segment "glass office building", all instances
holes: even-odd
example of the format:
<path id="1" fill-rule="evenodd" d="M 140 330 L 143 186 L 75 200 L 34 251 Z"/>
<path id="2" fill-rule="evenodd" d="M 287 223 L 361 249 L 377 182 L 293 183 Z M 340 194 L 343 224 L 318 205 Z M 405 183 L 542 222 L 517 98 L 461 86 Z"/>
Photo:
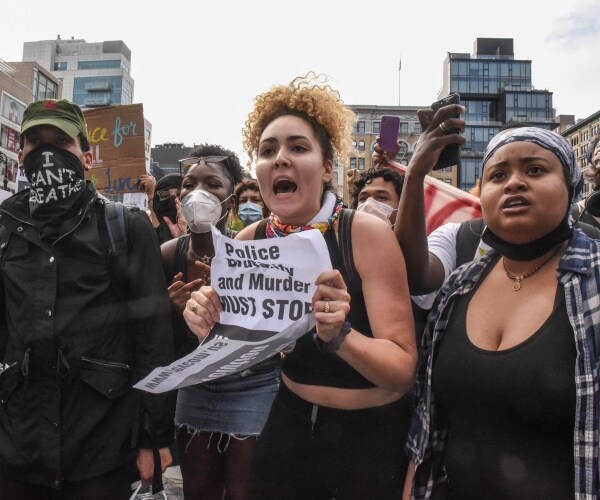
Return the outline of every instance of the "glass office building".
<path id="1" fill-rule="evenodd" d="M 37 62 L 49 71 L 63 83 L 63 97 L 72 101 L 83 107 L 92 107 L 133 103 L 134 81 L 130 75 L 131 51 L 123 41 L 109 41 L 89 43 L 82 39 L 63 40 L 59 37 L 56 39 L 24 43 L 23 60 Z"/>
<path id="2" fill-rule="evenodd" d="M 461 159 L 457 174 L 460 189 L 468 190 L 475 185 L 476 180 L 481 174 L 481 162 L 486 145 L 504 123 L 517 121 L 551 129 L 556 128 L 555 111 L 552 107 L 552 92 L 533 88 L 531 74 L 531 60 L 514 60 L 513 39 L 497 38 L 479 38 L 475 41 L 473 54 L 463 53 L 448 53 L 444 66 L 443 86 L 439 98 L 444 97 L 450 93 L 457 92 L 461 94 L 461 104 L 467 108 L 465 133 L 466 143 L 462 150 Z"/>

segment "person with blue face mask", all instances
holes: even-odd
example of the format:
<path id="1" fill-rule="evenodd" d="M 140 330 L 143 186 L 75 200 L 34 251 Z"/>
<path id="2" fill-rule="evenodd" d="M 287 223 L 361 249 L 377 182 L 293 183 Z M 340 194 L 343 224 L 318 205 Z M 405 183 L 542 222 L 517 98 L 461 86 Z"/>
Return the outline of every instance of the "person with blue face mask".
<path id="1" fill-rule="evenodd" d="M 268 215 L 268 211 L 265 206 L 257 181 L 253 179 L 245 179 L 235 188 L 236 205 L 235 214 L 239 220 L 243 223 L 244 227 L 260 220 L 264 218 Z"/>

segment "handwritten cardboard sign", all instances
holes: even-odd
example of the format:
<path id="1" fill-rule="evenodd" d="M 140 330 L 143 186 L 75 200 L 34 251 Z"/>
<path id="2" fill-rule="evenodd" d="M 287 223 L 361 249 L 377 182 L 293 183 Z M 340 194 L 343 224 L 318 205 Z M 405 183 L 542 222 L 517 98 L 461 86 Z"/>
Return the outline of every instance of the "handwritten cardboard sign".
<path id="1" fill-rule="evenodd" d="M 139 104 L 108 106 L 83 110 L 88 128 L 88 137 L 93 155 L 93 165 L 91 170 L 86 172 L 86 179 L 91 179 L 97 190 L 104 194 L 116 194 L 141 192 L 136 182 L 140 175 L 145 174 L 145 151 L 143 105 Z"/>

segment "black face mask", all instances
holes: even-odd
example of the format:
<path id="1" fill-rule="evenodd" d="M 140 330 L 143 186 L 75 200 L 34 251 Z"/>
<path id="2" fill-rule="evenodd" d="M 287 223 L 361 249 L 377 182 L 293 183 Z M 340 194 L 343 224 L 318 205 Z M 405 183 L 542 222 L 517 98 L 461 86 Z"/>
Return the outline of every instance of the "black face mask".
<path id="1" fill-rule="evenodd" d="M 27 154 L 24 160 L 24 168 L 26 176 L 30 184 L 30 193 L 29 204 L 31 216 L 43 225 L 50 223 L 54 225 L 60 225 L 65 215 L 67 215 L 75 205 L 83 192 L 85 184 L 84 177 L 84 168 L 79 158 L 70 152 L 50 144 L 42 144 Z"/>
<path id="2" fill-rule="evenodd" d="M 158 197 L 155 198 L 154 209 L 156 215 L 160 223 L 164 224 L 163 217 L 166 216 L 175 224 L 177 223 L 177 207 L 175 202 L 176 198 L 175 196 L 169 196 L 167 199 L 163 200 L 158 199 Z"/>
<path id="3" fill-rule="evenodd" d="M 549 233 L 535 241 L 523 244 L 514 244 L 502 239 L 486 227 L 482 236 L 482 241 L 498 252 L 512 260 L 521 261 L 526 261 L 535 259 L 545 254 L 561 242 L 569 239 L 572 235 L 572 229 L 569 224 L 569 216 L 567 215 L 556 228 Z"/>

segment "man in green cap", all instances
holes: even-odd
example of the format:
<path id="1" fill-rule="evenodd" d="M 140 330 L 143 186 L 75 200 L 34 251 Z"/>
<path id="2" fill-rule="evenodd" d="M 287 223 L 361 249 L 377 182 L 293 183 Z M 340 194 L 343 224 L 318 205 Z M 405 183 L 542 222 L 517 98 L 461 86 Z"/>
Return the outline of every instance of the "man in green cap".
<path id="1" fill-rule="evenodd" d="M 159 449 L 163 471 L 172 460 L 168 448 L 173 439 L 174 397 L 137 392 L 131 386 L 158 366 L 168 365 L 172 360 L 172 336 L 169 301 L 157 240 L 146 213 L 127 209 L 122 219 L 127 252 L 121 269 L 109 251 L 109 204 L 83 176 L 92 164 L 85 119 L 79 106 L 66 100 L 40 100 L 29 105 L 23 114 L 19 158 L 31 186 L 7 199 L 0 205 L 0 362 L 0 499 L 58 498 L 81 499 L 129 498 L 132 466 L 136 459 L 143 484 L 151 481 L 154 469 L 153 449 Z"/>

